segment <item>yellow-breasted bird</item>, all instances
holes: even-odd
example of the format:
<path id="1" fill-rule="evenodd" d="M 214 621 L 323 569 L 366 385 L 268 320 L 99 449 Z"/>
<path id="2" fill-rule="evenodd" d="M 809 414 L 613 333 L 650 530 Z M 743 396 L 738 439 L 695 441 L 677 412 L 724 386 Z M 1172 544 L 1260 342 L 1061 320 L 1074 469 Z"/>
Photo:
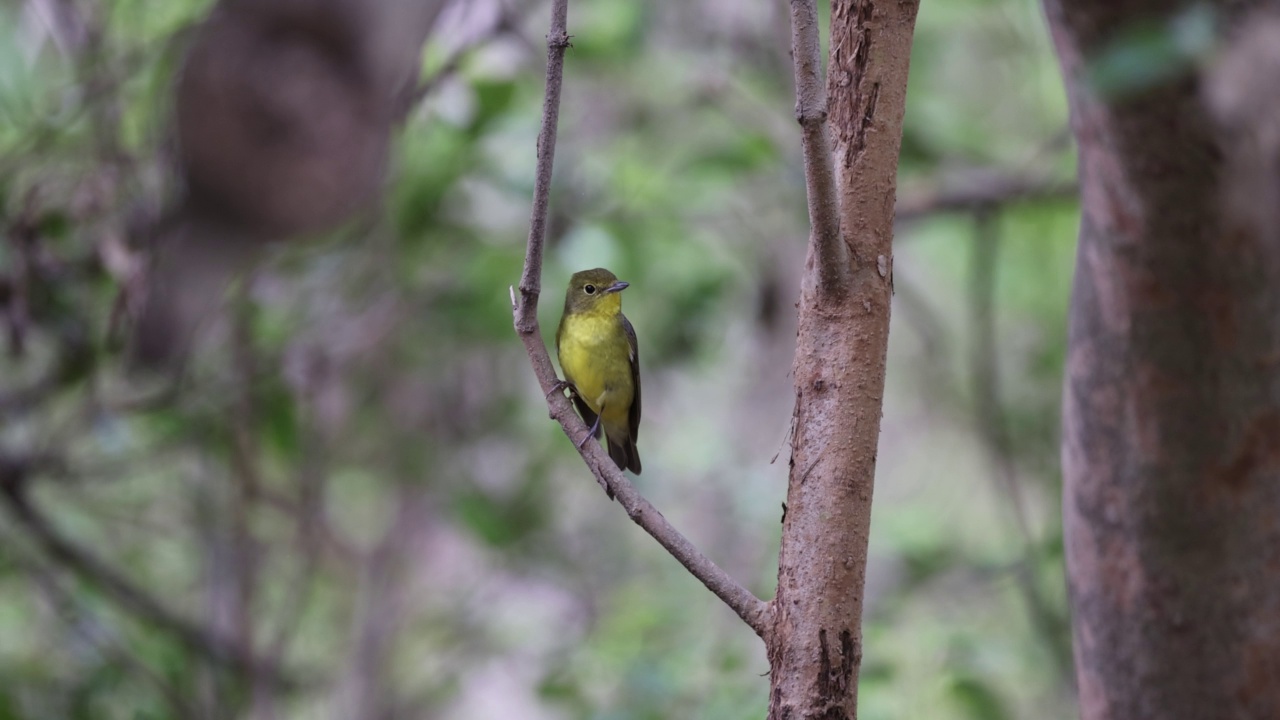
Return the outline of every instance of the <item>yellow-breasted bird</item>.
<path id="1" fill-rule="evenodd" d="M 638 475 L 641 471 L 641 463 L 636 444 L 641 414 L 641 389 L 637 341 L 633 327 L 621 311 L 621 291 L 629 286 L 603 267 L 574 273 L 566 293 L 564 311 L 556 336 L 558 358 L 575 405 L 591 431 L 587 437 L 599 437 L 601 428 L 605 432 L 609 455 L 620 469 L 628 469 Z"/>

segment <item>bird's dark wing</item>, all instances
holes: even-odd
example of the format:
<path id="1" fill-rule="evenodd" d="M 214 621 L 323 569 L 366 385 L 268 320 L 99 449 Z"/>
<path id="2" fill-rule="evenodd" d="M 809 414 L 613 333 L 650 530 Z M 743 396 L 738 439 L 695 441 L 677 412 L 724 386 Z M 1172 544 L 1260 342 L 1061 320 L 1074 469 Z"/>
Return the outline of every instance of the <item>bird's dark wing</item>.
<path id="1" fill-rule="evenodd" d="M 591 410 L 583 398 L 577 393 L 576 388 L 571 389 L 571 398 L 582 419 L 589 429 L 594 427 L 595 431 L 592 436 L 599 439 L 602 428 L 596 424 L 597 420 L 597 414 Z"/>
<path id="2" fill-rule="evenodd" d="M 638 439 L 638 431 L 641 415 L 641 381 L 639 367 L 638 345 L 635 332 L 631 324 L 624 315 L 620 315 L 624 332 L 628 340 L 630 369 L 634 389 L 634 393 L 629 415 L 629 422 L 630 436 L 633 443 Z"/>

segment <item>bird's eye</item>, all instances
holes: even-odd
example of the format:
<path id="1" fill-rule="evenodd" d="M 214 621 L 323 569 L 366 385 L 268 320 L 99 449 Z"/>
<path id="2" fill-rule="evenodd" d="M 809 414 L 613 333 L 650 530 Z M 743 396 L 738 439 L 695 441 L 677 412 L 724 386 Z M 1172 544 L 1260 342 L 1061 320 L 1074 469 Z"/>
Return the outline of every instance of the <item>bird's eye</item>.
<path id="1" fill-rule="evenodd" d="M 596 293 L 596 287 L 591 284 L 587 284 L 584 288 L 585 292 L 590 295 Z"/>

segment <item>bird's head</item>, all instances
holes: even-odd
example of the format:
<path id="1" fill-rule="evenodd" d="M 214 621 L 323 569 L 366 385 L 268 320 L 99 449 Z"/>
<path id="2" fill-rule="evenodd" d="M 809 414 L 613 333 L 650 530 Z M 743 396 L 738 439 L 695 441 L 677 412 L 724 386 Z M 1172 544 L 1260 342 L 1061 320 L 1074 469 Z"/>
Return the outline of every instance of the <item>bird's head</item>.
<path id="1" fill-rule="evenodd" d="M 571 277 L 566 295 L 565 306 L 565 314 L 572 313 L 611 314 L 621 310 L 620 292 L 628 287 L 628 282 L 619 281 L 613 273 L 603 268 L 597 268 L 578 272 Z"/>

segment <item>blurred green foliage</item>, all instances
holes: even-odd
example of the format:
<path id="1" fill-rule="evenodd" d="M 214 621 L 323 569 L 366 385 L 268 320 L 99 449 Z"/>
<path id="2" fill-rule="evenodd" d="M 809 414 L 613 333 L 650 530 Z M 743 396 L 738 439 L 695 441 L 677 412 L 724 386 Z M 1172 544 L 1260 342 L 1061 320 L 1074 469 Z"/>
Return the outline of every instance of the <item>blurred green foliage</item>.
<path id="1" fill-rule="evenodd" d="M 125 373 L 109 334 L 126 273 L 101 261 L 137 237 L 173 193 L 166 101 L 186 30 L 209 5 L 189 0 L 104 0 L 76 4 L 100 34 L 87 48 L 62 47 L 25 2 L 0 2 L 0 220 L 8 234 L 24 223 L 55 267 L 33 284 L 23 348 L 0 357 L 0 452 L 58 452 L 67 467 L 35 482 L 32 499 L 59 531 L 189 621 L 244 640 L 301 677 L 300 689 L 278 695 L 211 661 L 50 553 L 10 512 L 0 518 L 0 719 L 237 717 L 608 718 L 761 718 L 766 703 L 767 665 L 759 640 L 606 500 L 547 413 L 512 330 L 508 288 L 518 281 L 532 191 L 546 7 L 508 2 L 511 29 L 493 31 L 488 2 L 465 4 L 427 49 L 426 75 L 447 67 L 400 133 L 384 206 L 333 236 L 283 247 L 228 293 L 227 316 L 207 327 L 197 361 L 173 396 Z M 807 230 L 784 4 L 574 2 L 540 321 L 549 334 L 559 318 L 561 289 L 573 271 L 604 264 L 632 284 L 624 302 L 639 335 L 645 382 L 642 491 L 711 556 L 764 597 L 771 593 L 785 480 L 794 302 Z M 1061 637 L 1045 637 L 1018 577 L 1029 576 L 1042 612 L 1065 622 L 1056 442 L 1068 291 L 1076 222 L 1073 204 L 1027 201 L 999 212 L 994 294 L 1000 405 L 1011 445 L 993 449 L 974 409 L 971 265 L 974 221 L 960 212 L 898 227 L 898 291 L 871 549 L 860 704 L 862 718 L 1066 718 L 1074 715 Z M 963 168 L 1071 173 L 1064 98 L 1037 4 L 1028 0 L 959 0 L 923 4 L 911 66 L 901 190 Z M 1021 537 L 1002 469 L 1013 467 L 1032 538 Z M 40 381 L 74 343 L 80 371 L 43 386 Z M 0 276 L 9 278 L 21 257 L 11 242 L 0 246 Z M 13 400 L 32 386 L 42 391 L 30 403 Z"/>

